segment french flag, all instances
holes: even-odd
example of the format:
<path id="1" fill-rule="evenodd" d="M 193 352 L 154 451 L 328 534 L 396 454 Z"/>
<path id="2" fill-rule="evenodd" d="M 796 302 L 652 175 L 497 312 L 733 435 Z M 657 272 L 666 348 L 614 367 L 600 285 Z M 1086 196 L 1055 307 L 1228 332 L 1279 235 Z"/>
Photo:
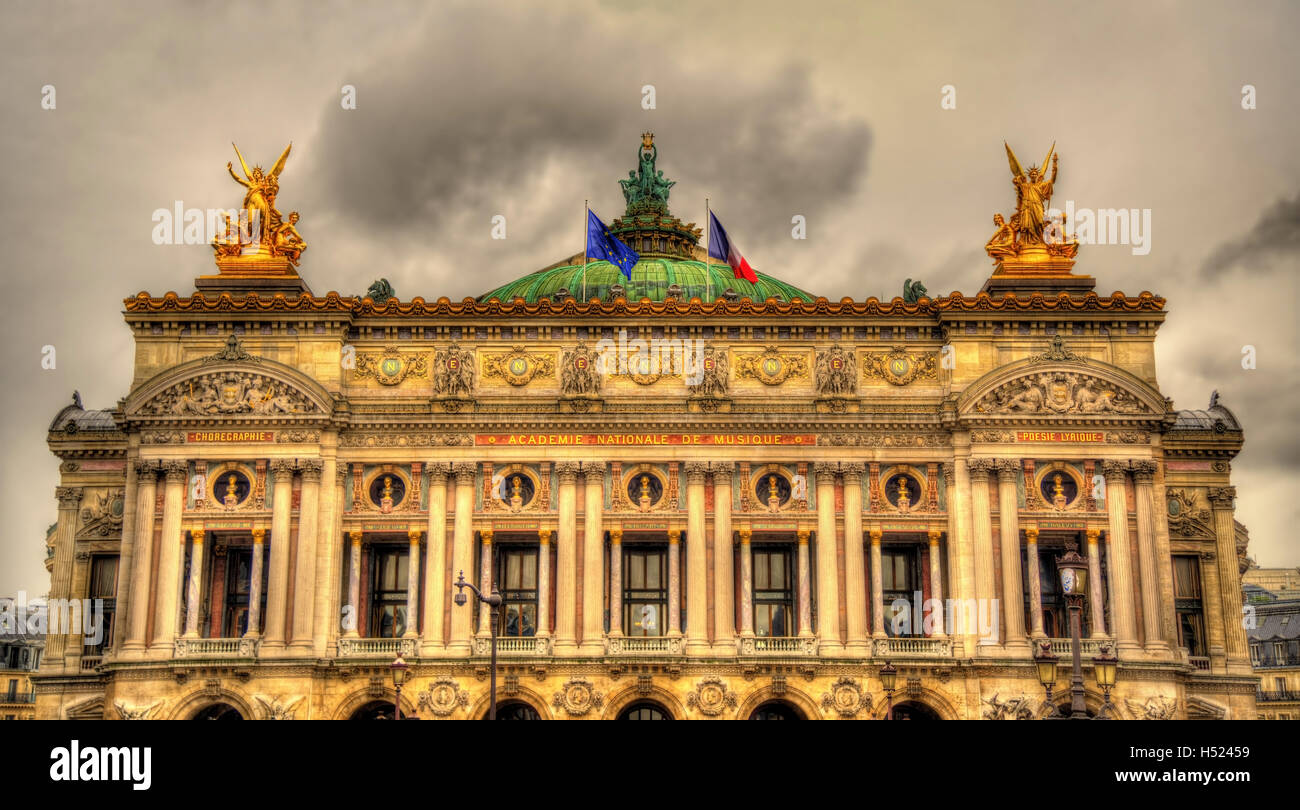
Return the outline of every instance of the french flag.
<path id="1" fill-rule="evenodd" d="M 708 256 L 724 261 L 733 269 L 734 277 L 738 279 L 742 278 L 752 283 L 757 283 L 758 279 L 755 272 L 751 267 L 735 245 L 730 239 L 725 230 L 714 214 L 710 210 L 709 215 L 709 226 L 710 232 Z"/>

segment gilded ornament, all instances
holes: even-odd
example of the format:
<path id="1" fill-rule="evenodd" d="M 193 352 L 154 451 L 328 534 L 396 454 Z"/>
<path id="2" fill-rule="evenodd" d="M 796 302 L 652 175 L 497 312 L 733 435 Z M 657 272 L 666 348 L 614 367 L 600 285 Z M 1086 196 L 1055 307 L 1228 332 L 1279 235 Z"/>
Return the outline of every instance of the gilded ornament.
<path id="1" fill-rule="evenodd" d="M 410 353 L 404 354 L 395 346 L 385 347 L 383 354 L 357 354 L 356 359 L 356 367 L 354 371 L 354 378 L 359 379 L 373 378 L 383 385 L 388 386 L 397 385 L 409 377 L 420 378 L 427 378 L 429 373 L 427 356 L 422 353 Z"/>
<path id="2" fill-rule="evenodd" d="M 555 362 L 553 357 L 547 354 L 528 353 L 523 347 L 515 346 L 509 353 L 488 355 L 484 356 L 482 362 L 482 374 L 484 378 L 498 378 L 515 387 L 525 386 L 537 377 L 549 377 L 555 375 Z"/>
<path id="3" fill-rule="evenodd" d="M 741 379 L 753 379 L 770 386 L 779 385 L 790 379 L 800 379 L 808 377 L 808 365 L 806 359 L 798 355 L 782 354 L 776 346 L 767 346 L 761 354 L 736 354 L 736 378 Z"/>
<path id="4" fill-rule="evenodd" d="M 869 353 L 864 359 L 863 371 L 866 376 L 883 379 L 893 385 L 903 386 L 917 379 L 937 379 L 937 357 L 933 354 L 913 354 L 907 352 L 906 347 L 896 346 L 886 353 Z"/>

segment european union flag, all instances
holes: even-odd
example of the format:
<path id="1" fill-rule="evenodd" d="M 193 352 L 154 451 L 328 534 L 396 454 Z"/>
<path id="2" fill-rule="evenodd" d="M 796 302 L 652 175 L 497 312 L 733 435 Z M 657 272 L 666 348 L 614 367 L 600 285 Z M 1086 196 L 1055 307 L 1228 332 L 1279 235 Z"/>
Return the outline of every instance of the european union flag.
<path id="1" fill-rule="evenodd" d="M 624 276 L 630 280 L 632 267 L 639 261 L 639 254 L 611 234 L 606 225 L 589 209 L 588 214 L 588 231 L 586 252 L 588 260 L 605 260 L 618 267 Z"/>

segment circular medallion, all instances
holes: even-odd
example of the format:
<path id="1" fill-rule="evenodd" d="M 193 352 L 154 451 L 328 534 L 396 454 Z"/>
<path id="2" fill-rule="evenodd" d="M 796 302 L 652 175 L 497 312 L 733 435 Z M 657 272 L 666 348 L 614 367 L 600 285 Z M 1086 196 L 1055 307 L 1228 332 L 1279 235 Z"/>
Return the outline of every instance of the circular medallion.
<path id="1" fill-rule="evenodd" d="M 906 375 L 911 367 L 911 362 L 905 357 L 900 357 L 896 356 L 889 360 L 889 369 L 891 373 L 898 377 L 902 377 Z"/>
<path id="2" fill-rule="evenodd" d="M 514 357 L 509 360 L 508 369 L 511 374 L 518 376 L 522 376 L 526 374 L 528 370 L 528 362 L 526 358 L 522 357 Z"/>
<path id="3" fill-rule="evenodd" d="M 761 362 L 761 368 L 763 373 L 770 377 L 778 376 L 782 368 L 782 362 L 779 358 L 773 357 L 766 357 Z"/>
<path id="4" fill-rule="evenodd" d="M 399 358 L 389 357 L 383 359 L 380 365 L 381 371 L 385 376 L 394 377 L 398 375 L 402 368 L 402 363 Z"/>

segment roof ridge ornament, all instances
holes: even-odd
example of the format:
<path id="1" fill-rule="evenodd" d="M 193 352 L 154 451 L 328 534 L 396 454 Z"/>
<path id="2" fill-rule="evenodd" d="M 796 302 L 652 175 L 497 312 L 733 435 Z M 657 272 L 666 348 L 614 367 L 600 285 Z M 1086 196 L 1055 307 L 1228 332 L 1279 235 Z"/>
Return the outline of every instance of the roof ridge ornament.
<path id="1" fill-rule="evenodd" d="M 262 358 L 249 354 L 243 347 L 241 342 L 236 335 L 231 334 L 224 347 L 213 355 L 203 358 L 202 363 L 207 364 L 217 362 L 245 362 L 260 363 Z"/>
<path id="2" fill-rule="evenodd" d="M 1087 358 L 1070 351 L 1065 346 L 1064 341 L 1060 334 L 1054 335 L 1049 348 L 1041 354 L 1029 356 L 1028 361 L 1030 365 L 1046 362 L 1075 362 L 1083 364 L 1087 364 Z"/>

